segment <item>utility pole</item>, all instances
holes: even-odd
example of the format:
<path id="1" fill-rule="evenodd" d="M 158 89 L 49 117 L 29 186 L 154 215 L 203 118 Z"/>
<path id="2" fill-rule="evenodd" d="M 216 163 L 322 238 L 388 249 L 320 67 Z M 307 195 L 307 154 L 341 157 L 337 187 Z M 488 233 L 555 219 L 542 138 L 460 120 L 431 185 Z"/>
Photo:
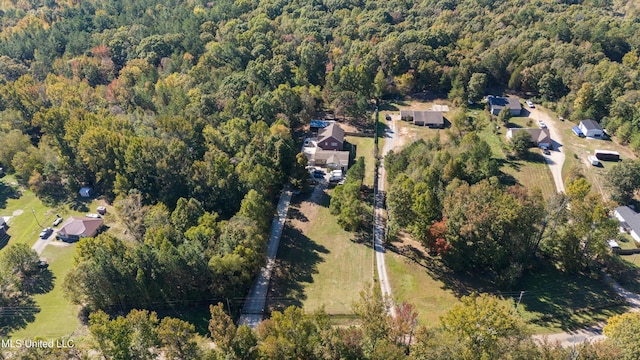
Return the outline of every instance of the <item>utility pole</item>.
<path id="1" fill-rule="evenodd" d="M 32 207 L 32 213 L 37 223 L 40 228 L 44 229 L 44 228 L 39 222 L 35 213 L 34 207 L 33 209 Z"/>
<path id="2" fill-rule="evenodd" d="M 526 291 L 521 291 L 519 297 L 516 307 L 516 312 L 518 308 L 522 298 L 525 292 Z"/>

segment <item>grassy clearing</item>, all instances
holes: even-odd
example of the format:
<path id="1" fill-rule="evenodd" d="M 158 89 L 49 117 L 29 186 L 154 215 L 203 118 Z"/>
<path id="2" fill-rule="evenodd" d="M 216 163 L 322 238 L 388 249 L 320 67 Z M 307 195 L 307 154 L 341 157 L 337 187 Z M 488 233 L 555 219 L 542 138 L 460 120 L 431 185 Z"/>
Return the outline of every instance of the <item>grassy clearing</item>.
<path id="1" fill-rule="evenodd" d="M 495 129 L 495 124 L 493 123 L 480 133 L 481 138 L 485 140 L 490 145 L 494 157 L 502 162 L 501 170 L 505 175 L 503 181 L 508 184 L 519 184 L 528 189 L 532 189 L 536 188 L 540 189 L 544 197 L 548 198 L 556 193 L 555 184 L 550 170 L 543 158 L 539 149 L 535 148 L 530 148 L 526 159 L 520 160 L 508 160 L 505 155 L 503 148 L 507 147 L 506 140 L 506 129 L 502 127 Z M 511 118 L 516 120 L 529 119 L 530 118 Z"/>
<path id="2" fill-rule="evenodd" d="M 272 279 L 268 306 L 270 310 L 281 310 L 291 305 L 301 306 L 308 312 L 324 307 L 329 314 L 343 316 L 352 314 L 351 304 L 359 298 L 359 290 L 372 283 L 373 275 L 373 253 L 366 240 L 371 238 L 366 235 L 362 236 L 363 243 L 358 243 L 358 235 L 345 231 L 338 225 L 334 216 L 329 213 L 330 190 L 328 195 L 323 193 L 316 204 L 311 198 L 295 198 L 289 211 L 289 218 L 281 239 L 278 255 L 278 267 Z"/>
<path id="3" fill-rule="evenodd" d="M 505 162 L 505 165 L 500 169 L 506 174 L 514 178 L 518 184 L 520 184 L 528 189 L 540 189 L 544 198 L 549 198 L 557 192 L 551 172 L 548 166 L 544 161 L 526 160 L 514 160 Z M 541 158 L 541 156 L 538 149 L 530 149 L 529 158 Z"/>
<path id="4" fill-rule="evenodd" d="M 534 333 L 552 333 L 579 329 L 607 319 L 609 317 L 624 312 L 626 308 L 626 302 L 622 299 L 601 279 L 585 275 L 571 275 L 563 273 L 550 266 L 524 278 L 519 287 L 525 291 L 523 295 L 519 310 L 524 319 L 528 320 Z M 519 297 L 519 292 L 515 291 L 511 294 L 516 302 Z"/>
<path id="5" fill-rule="evenodd" d="M 448 289 L 445 283 L 433 278 L 422 265 L 410 260 L 403 256 L 392 252 L 387 252 L 386 263 L 393 295 L 396 301 L 401 302 L 407 302 L 413 304 L 418 311 L 419 315 L 418 320 L 419 324 L 429 326 L 438 326 L 440 315 L 442 315 L 457 303 L 458 299 L 452 291 Z"/>
<path id="6" fill-rule="evenodd" d="M 43 337 L 49 339 L 69 335 L 75 331 L 80 325 L 77 315 L 78 307 L 70 303 L 64 298 L 62 290 L 62 284 L 66 275 L 72 267 L 75 244 L 64 246 L 55 246 L 51 244 L 45 248 L 42 257 L 47 260 L 50 265 L 48 269 L 53 273 L 53 289 L 47 293 L 34 295 L 34 300 L 41 310 L 35 315 L 35 321 L 31 323 L 24 329 L 12 333 L 10 337 L 17 338 L 26 338 Z"/>
<path id="7" fill-rule="evenodd" d="M 478 281 L 477 277 L 450 273 L 435 259 L 428 257 L 419 258 L 388 252 L 387 265 L 394 296 L 399 301 L 406 301 L 415 305 L 419 313 L 419 323 L 429 326 L 437 326 L 442 315 L 458 302 L 458 298 L 471 292 L 488 293 L 511 300 L 516 307 L 520 294 L 520 290 L 524 292 L 517 311 L 527 320 L 533 333 L 546 334 L 579 329 L 607 319 L 611 316 L 626 311 L 626 305 L 606 283 L 600 279 L 586 275 L 566 275 L 550 265 L 536 270 L 535 274 L 526 274 L 513 291 L 503 292 L 498 291 L 489 284 Z"/>
<path id="8" fill-rule="evenodd" d="M 374 150 L 374 138 L 362 137 L 358 137 L 348 136 L 344 138 L 348 142 L 355 145 L 357 150 L 356 159 L 362 156 L 365 158 L 365 172 L 364 185 L 372 187 L 373 185 L 375 161 Z"/>

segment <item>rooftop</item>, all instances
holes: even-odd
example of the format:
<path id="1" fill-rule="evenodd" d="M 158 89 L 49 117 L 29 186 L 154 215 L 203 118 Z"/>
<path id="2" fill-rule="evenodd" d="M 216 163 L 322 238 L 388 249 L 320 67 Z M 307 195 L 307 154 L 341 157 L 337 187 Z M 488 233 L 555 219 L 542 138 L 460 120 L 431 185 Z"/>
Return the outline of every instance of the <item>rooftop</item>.
<path id="1" fill-rule="evenodd" d="M 599 123 L 596 122 L 596 121 L 589 119 L 585 119 L 587 120 L 582 120 L 580 123 L 585 129 L 590 130 L 594 130 L 594 129 L 598 130 L 602 130 L 602 128 Z"/>
<path id="2" fill-rule="evenodd" d="M 623 219 L 623 222 L 627 224 L 629 228 L 635 232 L 640 235 L 640 215 L 633 210 L 627 206 L 620 206 L 613 210 Z"/>
<path id="3" fill-rule="evenodd" d="M 505 97 L 491 96 L 487 96 L 487 100 L 490 105 L 495 108 L 509 107 L 511 109 L 520 109 L 521 105 L 518 99 L 513 97 Z"/>

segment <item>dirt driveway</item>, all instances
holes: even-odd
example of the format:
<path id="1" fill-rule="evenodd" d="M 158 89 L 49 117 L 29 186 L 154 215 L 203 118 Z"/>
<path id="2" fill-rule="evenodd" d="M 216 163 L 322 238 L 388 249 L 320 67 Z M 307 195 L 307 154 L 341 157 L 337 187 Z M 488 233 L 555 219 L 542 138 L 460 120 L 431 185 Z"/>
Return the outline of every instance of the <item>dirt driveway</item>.
<path id="1" fill-rule="evenodd" d="M 543 155 L 550 168 L 558 192 L 564 192 L 565 190 L 562 175 L 562 168 L 565 161 L 565 155 L 562 151 L 563 141 L 559 131 L 555 126 L 557 119 L 553 119 L 550 115 L 536 108 L 527 108 L 523 110 L 523 116 L 528 116 L 536 121 L 543 121 L 547 126 L 550 131 L 552 142 L 552 147 L 550 155 Z"/>

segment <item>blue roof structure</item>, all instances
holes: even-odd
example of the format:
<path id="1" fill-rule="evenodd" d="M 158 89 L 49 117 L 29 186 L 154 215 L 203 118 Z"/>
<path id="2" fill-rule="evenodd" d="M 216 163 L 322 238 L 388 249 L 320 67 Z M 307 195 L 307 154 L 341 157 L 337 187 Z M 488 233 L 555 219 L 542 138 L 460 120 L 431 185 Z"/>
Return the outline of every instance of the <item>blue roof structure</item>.
<path id="1" fill-rule="evenodd" d="M 572 131 L 578 136 L 584 136 L 584 135 L 578 126 L 574 126 L 573 128 L 572 126 Z"/>
<path id="2" fill-rule="evenodd" d="M 315 128 L 324 128 L 330 125 L 334 121 L 315 120 L 311 120 L 310 123 L 310 127 Z"/>

